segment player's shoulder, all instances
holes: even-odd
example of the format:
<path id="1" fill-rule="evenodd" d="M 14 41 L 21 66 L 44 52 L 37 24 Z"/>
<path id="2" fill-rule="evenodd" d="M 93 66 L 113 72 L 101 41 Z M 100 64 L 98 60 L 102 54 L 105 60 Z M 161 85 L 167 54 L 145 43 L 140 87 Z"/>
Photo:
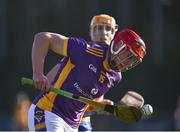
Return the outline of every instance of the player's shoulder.
<path id="1" fill-rule="evenodd" d="M 107 48 L 108 46 L 104 44 L 99 44 L 92 41 L 85 40 L 84 38 L 78 37 L 70 37 L 69 40 L 70 43 L 73 43 L 84 46 L 87 48 L 89 48 L 90 47 L 99 50 L 97 49 L 102 50 L 108 49 Z"/>
<path id="2" fill-rule="evenodd" d="M 97 57 L 104 58 L 105 58 L 106 52 L 108 48 L 108 46 L 107 45 L 99 44 L 98 44 L 94 42 L 89 42 L 87 43 L 86 52 Z"/>
<path id="3" fill-rule="evenodd" d="M 71 45 L 68 47 L 76 47 L 76 48 L 81 50 L 81 51 L 94 56 L 97 57 L 104 58 L 106 54 L 107 48 L 108 50 L 108 45 L 104 44 L 99 44 L 92 41 L 88 41 L 82 38 L 78 37 L 70 37 L 68 41 L 68 43 Z"/>
<path id="4" fill-rule="evenodd" d="M 104 51 L 108 49 L 108 45 L 104 44 L 99 44 L 91 41 L 89 42 L 88 43 L 89 47 L 90 47 L 99 51 Z"/>
<path id="5" fill-rule="evenodd" d="M 85 44 L 89 42 L 83 38 L 77 37 L 69 37 L 68 41 L 72 41 L 76 43 L 82 43 L 83 44 L 84 43 Z"/>

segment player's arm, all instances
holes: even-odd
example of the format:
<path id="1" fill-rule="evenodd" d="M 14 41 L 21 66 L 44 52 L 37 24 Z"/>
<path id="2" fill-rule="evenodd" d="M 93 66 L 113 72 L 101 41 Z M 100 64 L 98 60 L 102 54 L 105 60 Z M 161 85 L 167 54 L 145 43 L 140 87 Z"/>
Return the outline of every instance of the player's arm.
<path id="1" fill-rule="evenodd" d="M 114 102 L 108 99 L 104 99 L 104 95 L 103 95 L 100 97 L 93 100 L 99 102 L 100 102 L 104 104 L 114 105 Z M 98 110 L 93 107 L 94 106 L 89 105 L 86 111 L 86 112 L 90 112 Z"/>
<path id="2" fill-rule="evenodd" d="M 40 32 L 42 33 L 38 33 L 35 35 L 32 50 L 32 61 L 33 75 L 33 79 L 35 82 L 35 87 L 39 89 L 44 89 L 46 90 L 49 84 L 49 82 L 47 78 L 44 74 L 44 61 L 49 49 L 56 53 L 61 55 L 66 56 L 66 52 L 65 48 L 66 44 L 65 42 L 68 38 L 62 35 L 54 33 L 46 32 Z"/>
<path id="3" fill-rule="evenodd" d="M 113 101 L 108 99 L 104 99 L 104 95 L 103 95 L 100 97 L 95 99 L 95 101 L 100 102 L 104 104 L 114 105 L 113 104 L 115 103 Z"/>

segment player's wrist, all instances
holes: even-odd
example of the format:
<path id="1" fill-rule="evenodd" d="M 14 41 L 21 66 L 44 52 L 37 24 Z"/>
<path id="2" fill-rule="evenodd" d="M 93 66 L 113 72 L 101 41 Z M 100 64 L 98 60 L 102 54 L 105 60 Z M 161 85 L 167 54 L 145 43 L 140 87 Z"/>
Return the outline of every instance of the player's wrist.
<path id="1" fill-rule="evenodd" d="M 114 105 L 114 102 L 112 100 L 108 99 L 103 99 L 101 102 L 101 103 L 110 105 Z"/>

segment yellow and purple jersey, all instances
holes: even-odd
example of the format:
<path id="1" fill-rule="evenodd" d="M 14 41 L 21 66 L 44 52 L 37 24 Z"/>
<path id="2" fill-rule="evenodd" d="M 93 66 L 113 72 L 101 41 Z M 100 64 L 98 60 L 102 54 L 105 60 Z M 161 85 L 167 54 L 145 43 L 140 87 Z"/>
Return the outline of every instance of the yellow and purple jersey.
<path id="1" fill-rule="evenodd" d="M 64 43 L 65 47 L 64 48 L 64 52 L 66 56 L 60 63 L 58 71 L 54 79 L 51 83 L 55 88 L 58 88 L 66 91 L 71 92 L 77 95 L 92 99 L 98 98 L 103 95 L 108 91 L 110 87 L 114 87 L 121 79 L 121 73 L 116 72 L 106 67 L 108 66 L 105 62 L 105 58 L 108 51 L 108 46 L 104 44 L 99 44 L 92 42 L 88 42 L 83 39 L 71 37 Z M 79 124 L 81 118 L 87 105 L 78 101 L 67 98 L 53 92 L 48 92 L 42 91 L 39 95 L 34 101 L 33 103 L 40 108 L 54 113 L 62 118 L 68 124 L 73 128 L 77 128 Z"/>

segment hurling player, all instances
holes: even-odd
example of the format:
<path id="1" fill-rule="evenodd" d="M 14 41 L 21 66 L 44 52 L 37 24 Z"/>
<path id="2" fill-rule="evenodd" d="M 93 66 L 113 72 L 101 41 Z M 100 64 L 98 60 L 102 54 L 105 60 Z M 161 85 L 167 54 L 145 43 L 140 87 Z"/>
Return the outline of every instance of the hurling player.
<path id="1" fill-rule="evenodd" d="M 28 121 L 29 130 L 54 131 L 77 131 L 82 117 L 88 106 L 85 104 L 78 101 L 67 98 L 55 93 L 48 91 L 48 86 L 51 85 L 57 88 L 88 98 L 103 101 L 104 94 L 112 87 L 116 86 L 120 81 L 122 77 L 121 72 L 131 69 L 142 61 L 146 52 L 145 45 L 140 36 L 130 29 L 125 29 L 118 33 L 114 39 L 115 32 L 117 31 L 117 26 L 113 17 L 106 15 L 99 15 L 100 17 L 96 19 L 95 23 L 91 25 L 90 33 L 92 41 L 89 42 L 81 38 L 69 37 L 60 34 L 48 32 L 41 32 L 36 34 L 34 40 L 32 48 L 32 58 L 33 78 L 36 88 L 42 90 L 40 94 L 34 100 L 29 110 Z M 49 49 L 50 50 L 64 57 L 62 61 L 51 70 L 47 76 L 44 75 L 44 62 Z"/>

